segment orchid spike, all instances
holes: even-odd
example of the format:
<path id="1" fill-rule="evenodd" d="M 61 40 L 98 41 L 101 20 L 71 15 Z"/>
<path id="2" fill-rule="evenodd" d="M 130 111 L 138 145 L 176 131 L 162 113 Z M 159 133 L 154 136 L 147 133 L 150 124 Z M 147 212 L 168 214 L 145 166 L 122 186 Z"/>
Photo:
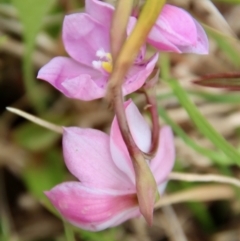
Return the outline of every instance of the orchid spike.
<path id="1" fill-rule="evenodd" d="M 116 118 L 112 122 L 110 136 L 100 131 L 91 129 L 83 129 L 75 127 L 65 128 L 63 136 L 63 149 L 65 162 L 69 170 L 79 181 L 63 183 L 46 192 L 45 193 L 55 207 L 65 219 L 74 225 L 81 228 L 93 231 L 98 231 L 118 225 L 128 219 L 140 216 L 141 215 L 137 198 L 136 187 L 136 182 L 134 170 L 129 153 L 121 135 Z M 168 176 L 172 169 L 174 163 L 175 155 L 173 136 L 170 127 L 166 126 L 160 130 L 160 145 L 155 157 L 150 162 L 146 161 L 150 168 L 157 184 L 159 193 L 162 194 L 165 188 Z M 148 151 L 151 145 L 151 132 L 149 127 L 134 104 L 130 101 L 125 104 L 126 113 L 131 133 L 139 148 L 143 151 Z"/>

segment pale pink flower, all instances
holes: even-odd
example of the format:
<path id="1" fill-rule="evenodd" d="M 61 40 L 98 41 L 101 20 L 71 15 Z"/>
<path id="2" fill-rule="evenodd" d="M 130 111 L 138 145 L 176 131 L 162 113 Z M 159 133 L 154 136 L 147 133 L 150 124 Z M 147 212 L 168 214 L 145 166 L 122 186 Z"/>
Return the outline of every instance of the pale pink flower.
<path id="1" fill-rule="evenodd" d="M 188 13 L 184 10 L 180 8 L 167 4 L 163 8 L 161 13 L 158 18 L 149 35 L 147 41 L 156 48 L 161 51 L 168 52 L 185 53 L 208 54 L 209 48 L 208 39 L 206 34 L 204 30 L 200 24 Z"/>
<path id="2" fill-rule="evenodd" d="M 118 225 L 130 218 L 137 217 L 141 215 L 139 210 L 136 191 L 135 175 L 131 160 L 125 144 L 122 137 L 115 117 L 111 129 L 110 136 L 100 131 L 92 129 L 83 129 L 75 127 L 65 128 L 63 136 L 63 149 L 65 162 L 69 170 L 80 182 L 66 182 L 56 186 L 51 190 L 45 193 L 55 207 L 65 219 L 74 225 L 81 228 L 93 231 L 97 231 Z M 150 167 L 157 183 L 159 192 L 162 194 L 166 185 L 168 175 L 172 169 L 175 157 L 175 153 L 173 135 L 170 127 L 166 126 L 161 128 L 160 135 L 160 145 L 155 157 L 149 163 Z M 149 151 L 151 143 L 151 132 L 149 127 L 136 107 L 130 100 L 125 105 L 127 118 L 132 135 L 137 144 L 142 151 Z"/>
<path id="3" fill-rule="evenodd" d="M 59 90 L 65 95 L 70 98 L 80 99 L 85 101 L 100 98 L 105 95 L 107 83 L 112 70 L 112 59 L 110 51 L 110 29 L 111 21 L 114 9 L 109 5 L 105 3 L 91 0 L 86 0 L 86 13 L 78 13 L 67 15 L 64 20 L 62 33 L 63 41 L 66 50 L 70 57 L 56 57 L 40 69 L 37 78 L 45 80 Z M 158 53 L 154 54 L 149 60 L 145 60 L 145 46 L 143 46 L 133 65 L 125 77 L 123 87 L 123 94 L 126 95 L 135 91 L 141 87 L 151 73 L 158 59 Z M 135 17 L 131 17 L 128 26 L 127 32 L 130 33 L 136 21 Z"/>

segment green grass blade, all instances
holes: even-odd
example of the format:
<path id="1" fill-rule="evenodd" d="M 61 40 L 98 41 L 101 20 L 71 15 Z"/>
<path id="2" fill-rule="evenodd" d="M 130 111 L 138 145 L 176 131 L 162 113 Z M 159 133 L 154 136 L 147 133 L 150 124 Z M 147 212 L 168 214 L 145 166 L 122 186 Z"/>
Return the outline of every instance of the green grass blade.
<path id="1" fill-rule="evenodd" d="M 219 164 L 223 165 L 232 164 L 230 160 L 231 159 L 226 158 L 226 156 L 222 153 L 221 153 L 204 148 L 200 146 L 189 137 L 180 126 L 175 123 L 168 115 L 166 111 L 162 107 L 158 107 L 158 112 L 159 114 L 167 124 L 171 126 L 174 132 L 190 147 L 202 155 L 207 157 L 216 163 Z"/>
<path id="2" fill-rule="evenodd" d="M 39 31 L 42 25 L 43 19 L 46 14 L 53 4 L 54 0 L 12 0 L 12 3 L 18 11 L 19 17 L 21 22 L 23 26 L 23 37 L 25 50 L 23 58 L 23 67 L 24 81 L 27 94 L 29 100 L 35 109 L 39 112 L 43 111 L 44 105 L 41 96 L 34 95 L 34 90 L 37 86 L 35 79 L 34 68 L 32 62 L 32 55 L 35 45 L 36 38 Z"/>
<path id="3" fill-rule="evenodd" d="M 226 103 L 239 104 L 240 102 L 240 97 L 239 93 L 236 93 L 236 94 L 232 92 L 228 93 L 215 94 L 206 92 L 205 91 L 189 90 L 188 89 L 187 93 L 193 95 L 193 96 L 197 96 L 210 102 L 215 103 Z"/>
<path id="4" fill-rule="evenodd" d="M 232 162 L 236 164 L 240 165 L 240 155 L 235 148 L 228 143 L 211 125 L 198 110 L 197 108 L 190 99 L 186 93 L 177 80 L 173 79 L 172 79 L 167 81 L 167 82 L 172 89 L 174 93 L 178 99 L 180 103 L 187 112 L 189 116 L 200 132 L 206 137 L 218 148 L 224 152 L 229 159 L 229 162 Z"/>
<path id="5" fill-rule="evenodd" d="M 66 241 L 75 241 L 74 231 L 72 227 L 68 223 L 64 222 L 64 229 L 65 233 Z"/>
<path id="6" fill-rule="evenodd" d="M 208 35 L 214 39 L 217 43 L 219 47 L 229 58 L 236 67 L 239 67 L 240 65 L 240 61 L 239 54 L 240 56 L 239 42 L 238 40 L 231 37 L 229 37 L 220 32 L 205 25 L 205 30 L 206 30 Z"/>

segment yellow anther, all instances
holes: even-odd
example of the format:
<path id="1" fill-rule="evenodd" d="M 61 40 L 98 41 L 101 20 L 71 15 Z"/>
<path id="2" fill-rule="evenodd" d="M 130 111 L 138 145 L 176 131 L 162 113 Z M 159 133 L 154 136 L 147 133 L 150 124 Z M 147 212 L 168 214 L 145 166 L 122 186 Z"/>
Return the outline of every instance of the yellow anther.
<path id="1" fill-rule="evenodd" d="M 106 56 L 109 61 L 112 62 L 112 55 L 109 53 L 107 53 Z"/>
<path id="2" fill-rule="evenodd" d="M 106 72 L 111 73 L 113 68 L 112 63 L 111 62 L 107 62 L 103 61 L 102 63 L 102 67 Z"/>

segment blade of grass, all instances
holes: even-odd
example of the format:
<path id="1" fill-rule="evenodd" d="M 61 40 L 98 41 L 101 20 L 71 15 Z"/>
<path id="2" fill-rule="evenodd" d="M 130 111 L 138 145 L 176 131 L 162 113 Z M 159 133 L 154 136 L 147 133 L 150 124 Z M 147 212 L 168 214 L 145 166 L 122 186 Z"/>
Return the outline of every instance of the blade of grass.
<path id="1" fill-rule="evenodd" d="M 221 2 L 231 4 L 240 4 L 240 0 L 214 0 L 217 2 Z"/>
<path id="2" fill-rule="evenodd" d="M 44 110 L 44 103 L 42 100 L 41 96 L 35 95 L 33 90 L 38 87 L 35 81 L 35 77 L 34 70 L 32 62 L 32 55 L 35 45 L 36 37 L 42 25 L 43 19 L 45 15 L 51 7 L 55 0 L 26 0 L 22 1 L 16 0 L 12 0 L 12 3 L 18 11 L 19 17 L 24 29 L 23 34 L 24 44 L 25 50 L 23 58 L 23 75 L 26 91 L 30 102 L 37 111 L 40 112 Z"/>
<path id="3" fill-rule="evenodd" d="M 214 94 L 202 91 L 194 91 L 190 90 L 186 93 L 200 97 L 208 101 L 218 103 L 232 103 L 239 104 L 240 102 L 240 96 L 237 92 L 237 94 L 231 93 L 233 92 L 228 93 Z"/>
<path id="4" fill-rule="evenodd" d="M 64 229 L 65 233 L 66 241 L 75 241 L 74 231 L 72 227 L 70 226 L 71 225 L 65 222 L 63 222 L 64 224 Z"/>
<path id="5" fill-rule="evenodd" d="M 186 144 L 197 152 L 204 156 L 208 157 L 210 159 L 214 162 L 221 165 L 225 165 L 232 164 L 230 160 L 227 158 L 226 158 L 224 154 L 219 152 L 213 151 L 202 147 L 195 142 L 186 134 L 182 128 L 178 125 L 168 116 L 167 112 L 163 108 L 159 106 L 158 109 L 158 111 L 160 115 L 168 125 L 170 125 L 174 131 Z"/>
<path id="6" fill-rule="evenodd" d="M 239 45 L 239 41 L 236 39 L 229 37 L 222 33 L 206 25 L 204 25 L 205 30 L 206 30 L 208 35 L 212 37 L 217 43 L 219 47 L 229 58 L 236 67 L 239 67 L 240 65 L 240 60 L 239 56 L 240 54 Z"/>

